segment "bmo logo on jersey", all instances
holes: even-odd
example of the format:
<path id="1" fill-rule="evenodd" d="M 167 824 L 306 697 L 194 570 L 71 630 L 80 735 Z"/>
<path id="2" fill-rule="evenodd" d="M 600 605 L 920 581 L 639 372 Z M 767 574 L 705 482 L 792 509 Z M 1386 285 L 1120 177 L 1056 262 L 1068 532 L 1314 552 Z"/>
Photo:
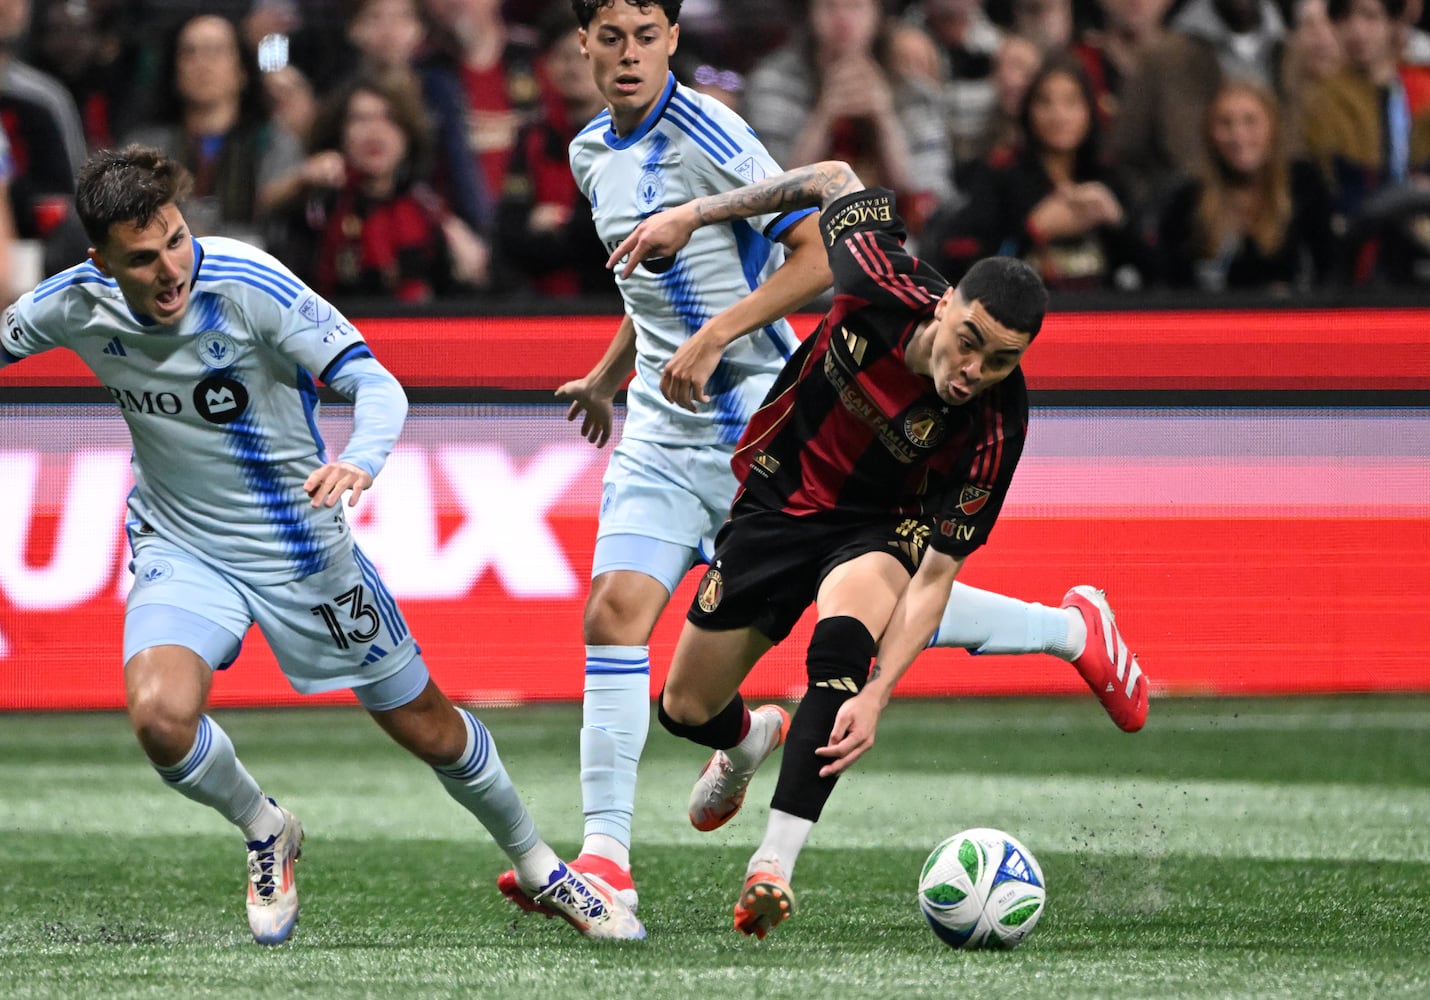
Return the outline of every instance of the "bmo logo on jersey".
<path id="1" fill-rule="evenodd" d="M 231 378 L 217 376 L 204 379 L 195 387 L 193 399 L 197 412 L 208 422 L 221 425 L 230 423 L 239 418 L 246 410 L 249 400 L 246 388 L 239 382 Z"/>

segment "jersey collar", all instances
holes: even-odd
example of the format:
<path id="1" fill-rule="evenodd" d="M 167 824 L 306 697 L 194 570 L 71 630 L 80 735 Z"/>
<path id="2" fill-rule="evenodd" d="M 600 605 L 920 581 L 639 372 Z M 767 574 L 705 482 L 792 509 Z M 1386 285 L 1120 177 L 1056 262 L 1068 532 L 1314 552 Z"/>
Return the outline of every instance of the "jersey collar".
<path id="1" fill-rule="evenodd" d="M 661 96 L 646 117 L 628 135 L 618 136 L 614 131 L 613 125 L 606 130 L 603 138 L 608 147 L 614 149 L 627 149 L 645 136 L 662 116 L 673 95 L 676 85 L 676 80 L 673 72 L 669 72 L 666 86 Z"/>

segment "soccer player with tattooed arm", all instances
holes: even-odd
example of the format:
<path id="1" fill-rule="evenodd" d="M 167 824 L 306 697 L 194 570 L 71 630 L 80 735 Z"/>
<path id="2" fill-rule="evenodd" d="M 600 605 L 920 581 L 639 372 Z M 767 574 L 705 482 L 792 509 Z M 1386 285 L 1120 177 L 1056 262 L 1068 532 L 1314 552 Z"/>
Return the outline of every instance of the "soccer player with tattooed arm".
<path id="1" fill-rule="evenodd" d="M 769 746 L 751 724 L 738 687 L 764 653 L 787 636 L 810 602 L 818 609 L 807 653 L 808 686 L 791 723 L 764 838 L 751 858 L 734 912 L 736 929 L 761 937 L 795 910 L 792 877 L 796 861 L 841 773 L 873 746 L 878 721 L 900 678 L 934 637 L 965 559 L 985 543 L 1001 509 L 1024 444 L 1029 410 L 1020 361 L 1042 325 L 1048 295 L 1038 275 L 1022 260 L 996 256 L 976 263 L 956 288 L 903 248 L 904 232 L 891 191 L 865 188 L 845 163 L 824 161 L 730 192 L 696 199 L 646 219 L 612 253 L 609 263 L 627 275 L 644 260 L 674 256 L 699 229 L 735 219 L 812 206 L 821 208 L 820 226 L 834 279 L 834 305 L 780 374 L 740 440 L 732 465 L 741 484 L 680 636 L 657 716 L 668 731 L 716 751 L 695 785 L 690 807 L 734 813 Z M 1145 712 L 1145 678 L 1123 660 L 1127 696 Z"/>

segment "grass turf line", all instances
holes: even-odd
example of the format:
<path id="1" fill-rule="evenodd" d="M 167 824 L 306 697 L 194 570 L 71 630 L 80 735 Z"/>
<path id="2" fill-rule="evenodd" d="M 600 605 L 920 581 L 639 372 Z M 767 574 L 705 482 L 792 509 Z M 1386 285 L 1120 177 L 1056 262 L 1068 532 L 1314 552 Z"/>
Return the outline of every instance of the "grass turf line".
<path id="1" fill-rule="evenodd" d="M 482 831 L 356 709 L 218 713 L 245 761 L 270 791 L 302 816 L 309 837 L 298 870 L 305 911 L 292 943 L 276 950 L 254 947 L 244 926 L 242 845 L 218 818 L 161 786 L 118 715 L 0 716 L 0 996 L 261 996 L 689 997 L 716 988 L 729 997 L 1295 997 L 1430 996 L 1430 837 L 1430 697 L 1235 701 L 1159 701 L 1143 734 L 1119 735 L 1088 700 L 897 702 L 885 715 L 877 747 L 840 786 L 797 871 L 798 915 L 759 945 L 730 930 L 730 911 L 747 856 L 761 833 L 774 768 L 758 776 L 745 814 L 712 836 L 694 832 L 682 815 L 701 752 L 653 730 L 643 765 L 635 861 L 650 941 L 639 946 L 586 943 L 560 922 L 517 916 L 492 887 L 504 861 Z M 1008 828 L 1037 854 L 1049 882 L 1049 910 L 1024 947 L 1007 955 L 946 950 L 922 924 L 912 893 L 924 855 L 942 836 L 975 824 Z M 575 705 L 481 712 L 546 837 L 569 855 L 579 838 Z"/>

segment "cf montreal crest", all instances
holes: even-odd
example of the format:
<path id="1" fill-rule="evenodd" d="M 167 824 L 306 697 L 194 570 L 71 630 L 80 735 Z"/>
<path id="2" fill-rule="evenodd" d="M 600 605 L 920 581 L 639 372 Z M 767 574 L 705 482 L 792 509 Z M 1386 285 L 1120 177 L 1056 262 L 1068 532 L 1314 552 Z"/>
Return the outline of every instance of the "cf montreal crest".
<path id="1" fill-rule="evenodd" d="M 239 382 L 230 378 L 215 376 L 203 380 L 195 387 L 193 399 L 197 412 L 208 422 L 223 425 L 238 419 L 246 410 L 249 400 L 246 388 Z"/>
<path id="2" fill-rule="evenodd" d="M 236 347 L 232 339 L 224 333 L 216 331 L 209 331 L 200 335 L 197 342 L 197 350 L 200 360 L 208 367 L 215 370 L 222 370 L 232 366 L 237 357 Z"/>
<path id="3" fill-rule="evenodd" d="M 651 213 L 657 211 L 662 205 L 665 192 L 664 180 L 659 172 L 648 168 L 641 175 L 637 183 L 636 196 L 637 209 L 643 213 Z"/>

